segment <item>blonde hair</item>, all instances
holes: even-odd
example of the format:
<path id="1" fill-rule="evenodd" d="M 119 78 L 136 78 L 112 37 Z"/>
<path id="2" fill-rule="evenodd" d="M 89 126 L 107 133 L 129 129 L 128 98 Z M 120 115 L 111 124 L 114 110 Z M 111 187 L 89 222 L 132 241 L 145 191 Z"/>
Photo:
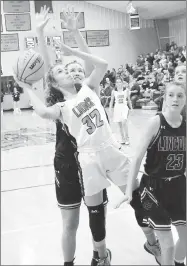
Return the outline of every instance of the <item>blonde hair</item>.
<path id="1" fill-rule="evenodd" d="M 181 84 L 175 81 L 173 82 L 171 82 L 167 84 L 166 83 L 165 94 L 166 97 L 167 90 L 171 87 L 174 86 L 179 87 L 183 89 L 186 96 L 186 84 Z"/>

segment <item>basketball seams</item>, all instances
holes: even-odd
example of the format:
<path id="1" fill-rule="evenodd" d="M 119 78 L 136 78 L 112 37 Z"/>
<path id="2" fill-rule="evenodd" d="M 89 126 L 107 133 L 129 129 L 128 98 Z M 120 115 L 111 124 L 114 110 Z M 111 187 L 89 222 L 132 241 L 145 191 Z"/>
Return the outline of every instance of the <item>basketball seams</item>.
<path id="1" fill-rule="evenodd" d="M 21 74 L 20 79 L 22 79 L 24 72 L 29 63 L 35 55 L 35 53 L 34 53 L 27 63 L 23 71 L 22 72 L 22 76 Z"/>
<path id="2" fill-rule="evenodd" d="M 32 73 L 25 77 L 24 80 L 26 83 L 26 79 L 30 76 L 31 76 L 41 69 L 44 64 L 44 61 L 41 66 L 40 64 L 40 67 Z M 29 82 L 29 81 L 28 80 L 28 82 Z"/>

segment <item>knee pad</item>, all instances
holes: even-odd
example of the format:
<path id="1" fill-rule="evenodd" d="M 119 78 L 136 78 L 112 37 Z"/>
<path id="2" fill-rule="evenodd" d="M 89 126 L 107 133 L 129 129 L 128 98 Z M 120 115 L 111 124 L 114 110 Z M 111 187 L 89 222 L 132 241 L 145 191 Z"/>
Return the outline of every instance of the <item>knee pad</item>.
<path id="1" fill-rule="evenodd" d="M 104 205 L 102 204 L 95 206 L 87 206 L 89 214 L 89 224 L 92 234 L 93 238 L 95 242 L 99 242 L 105 239 L 106 234 L 105 225 L 105 218 Z"/>

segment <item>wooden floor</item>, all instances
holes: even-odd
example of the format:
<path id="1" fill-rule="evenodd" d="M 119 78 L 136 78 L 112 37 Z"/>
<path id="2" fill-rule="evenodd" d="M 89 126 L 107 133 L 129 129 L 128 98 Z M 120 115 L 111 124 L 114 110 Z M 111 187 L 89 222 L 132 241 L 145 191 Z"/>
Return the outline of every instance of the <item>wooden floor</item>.
<path id="1" fill-rule="evenodd" d="M 55 189 L 54 184 L 53 162 L 55 138 L 55 129 L 53 123 L 48 121 L 43 120 L 37 116 L 31 111 L 23 111 L 21 116 L 15 116 L 10 112 L 4 114 L 1 120 L 1 145 L 2 149 L 1 156 L 1 250 L 1 265 L 63 265 L 63 259 L 60 242 L 62 229 L 61 223 L 61 215 L 56 203 Z M 107 222 L 107 246 L 112 250 L 112 265 L 157 265 L 153 256 L 144 251 L 143 246 L 145 239 L 143 234 L 137 225 L 133 211 L 129 206 L 125 204 L 116 210 L 113 207 L 115 203 L 122 195 L 116 187 L 112 186 L 108 190 L 109 200 Z M 91 236 L 88 224 L 88 217 L 87 210 L 82 203 L 80 221 L 77 237 L 76 265 L 89 265 L 91 260 L 92 252 L 92 247 Z M 124 148 L 124 152 L 133 155 L 136 151 L 136 144 L 140 141 L 139 137 L 149 118 L 155 114 L 155 111 L 134 110 L 133 114 L 129 117 L 130 147 Z M 112 129 L 118 139 L 118 132 L 116 126 L 112 123 Z M 177 238 L 176 231 L 174 230 L 175 241 Z"/>

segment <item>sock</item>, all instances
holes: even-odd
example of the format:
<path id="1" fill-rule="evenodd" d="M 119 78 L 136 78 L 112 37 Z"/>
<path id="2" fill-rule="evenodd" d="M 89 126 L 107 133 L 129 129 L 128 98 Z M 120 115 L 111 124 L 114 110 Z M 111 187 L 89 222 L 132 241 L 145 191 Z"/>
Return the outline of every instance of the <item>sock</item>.
<path id="1" fill-rule="evenodd" d="M 179 261 L 174 260 L 175 264 L 175 266 L 185 266 L 184 261 L 183 260 Z"/>
<path id="2" fill-rule="evenodd" d="M 97 250 L 96 252 L 94 249 L 93 254 L 93 258 L 95 259 L 99 259 L 99 255 Z"/>
<path id="3" fill-rule="evenodd" d="M 74 264 L 74 258 L 73 261 L 68 262 L 64 262 L 64 266 L 73 266 Z"/>

